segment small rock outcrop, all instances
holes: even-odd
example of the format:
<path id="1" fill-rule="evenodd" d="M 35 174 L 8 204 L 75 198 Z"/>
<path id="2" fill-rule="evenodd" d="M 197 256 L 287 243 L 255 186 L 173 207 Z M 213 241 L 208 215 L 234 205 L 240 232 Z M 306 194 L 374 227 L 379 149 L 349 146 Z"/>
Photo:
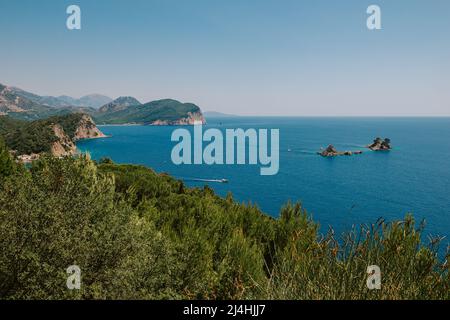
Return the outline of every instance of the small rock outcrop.
<path id="1" fill-rule="evenodd" d="M 338 151 L 337 150 L 333 145 L 329 145 L 326 149 L 321 152 L 319 152 L 319 154 L 325 157 L 337 156 L 338 155 Z"/>
<path id="2" fill-rule="evenodd" d="M 347 156 L 351 156 L 355 154 L 362 154 L 362 151 L 338 151 L 333 145 L 329 145 L 327 148 L 322 151 L 318 152 L 318 154 L 324 157 Z"/>
<path id="3" fill-rule="evenodd" d="M 368 148 L 373 151 L 387 151 L 392 149 L 391 145 L 391 141 L 389 138 L 385 138 L 384 140 L 378 137 L 378 138 L 375 139 L 372 144 L 369 145 Z"/>

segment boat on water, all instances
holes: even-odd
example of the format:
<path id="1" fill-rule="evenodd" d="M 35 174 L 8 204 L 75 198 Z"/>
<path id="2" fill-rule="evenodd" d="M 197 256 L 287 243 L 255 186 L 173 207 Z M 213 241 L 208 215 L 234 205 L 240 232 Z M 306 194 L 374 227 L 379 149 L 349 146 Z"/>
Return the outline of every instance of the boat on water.
<path id="1" fill-rule="evenodd" d="M 227 179 L 211 179 L 193 178 L 182 178 L 182 180 L 187 181 L 205 182 L 225 183 L 227 183 L 230 181 Z"/>

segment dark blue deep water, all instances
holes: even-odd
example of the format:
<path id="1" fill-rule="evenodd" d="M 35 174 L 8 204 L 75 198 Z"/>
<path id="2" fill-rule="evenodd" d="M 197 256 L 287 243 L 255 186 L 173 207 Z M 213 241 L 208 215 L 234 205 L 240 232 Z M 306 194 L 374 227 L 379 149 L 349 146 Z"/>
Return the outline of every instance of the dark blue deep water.
<path id="1" fill-rule="evenodd" d="M 112 138 L 83 141 L 78 144 L 80 150 L 89 152 L 94 159 L 109 157 L 120 163 L 144 164 L 159 172 L 166 172 L 184 181 L 191 186 L 202 186 L 206 182 L 195 182 L 190 179 L 229 179 L 229 184 L 208 183 L 218 194 L 225 195 L 230 191 L 237 200 L 244 202 L 250 201 L 272 216 L 277 216 L 282 206 L 288 201 L 300 201 L 314 219 L 320 223 L 324 232 L 331 225 L 338 233 L 360 224 L 374 222 L 380 217 L 390 220 L 403 218 L 406 213 L 413 213 L 417 220 L 426 219 L 426 234 L 450 236 L 450 118 L 291 118 L 237 117 L 209 119 L 203 130 L 213 127 L 223 130 L 227 128 L 275 128 L 280 130 L 280 170 L 276 176 L 260 176 L 259 166 L 241 165 L 174 165 L 171 160 L 171 151 L 175 143 L 170 140 L 171 134 L 177 127 L 127 126 L 102 126 L 101 130 Z M 329 159 L 316 155 L 317 150 L 333 143 L 338 150 L 365 150 L 362 155 Z M 378 136 L 391 138 L 394 150 L 388 152 L 372 152 L 362 148 Z"/>

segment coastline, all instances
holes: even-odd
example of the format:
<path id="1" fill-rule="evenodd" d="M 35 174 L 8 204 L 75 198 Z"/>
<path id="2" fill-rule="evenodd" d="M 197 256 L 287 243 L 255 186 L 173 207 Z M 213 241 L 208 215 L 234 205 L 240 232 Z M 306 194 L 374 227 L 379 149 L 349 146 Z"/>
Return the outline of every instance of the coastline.
<path id="1" fill-rule="evenodd" d="M 145 124 L 129 123 L 125 123 L 127 124 L 96 124 L 97 127 L 115 126 L 119 126 L 117 127 L 124 126 L 145 126 Z"/>
<path id="2" fill-rule="evenodd" d="M 74 142 L 76 143 L 82 141 L 92 140 L 97 139 L 110 138 L 114 136 L 112 135 L 107 135 L 103 134 L 103 136 L 92 137 L 79 139 Z"/>
<path id="3" fill-rule="evenodd" d="M 137 126 L 152 127 L 190 127 L 195 125 L 193 124 L 96 124 L 97 127 L 133 127 Z M 206 123 L 204 124 L 202 124 L 202 126 L 206 125 Z"/>

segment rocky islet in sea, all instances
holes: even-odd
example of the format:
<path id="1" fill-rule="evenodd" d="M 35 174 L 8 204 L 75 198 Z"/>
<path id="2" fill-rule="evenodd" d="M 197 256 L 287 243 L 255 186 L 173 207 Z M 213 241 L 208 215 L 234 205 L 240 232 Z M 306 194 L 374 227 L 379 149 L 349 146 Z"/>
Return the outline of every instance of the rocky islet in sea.
<path id="1" fill-rule="evenodd" d="M 391 145 L 391 141 L 389 138 L 385 138 L 384 140 L 378 137 L 373 141 L 373 143 L 368 146 L 369 149 L 373 151 L 387 151 L 392 149 Z"/>
<path id="2" fill-rule="evenodd" d="M 324 157 L 346 156 L 350 156 L 354 155 L 361 154 L 364 152 L 359 150 L 357 151 L 338 151 L 333 145 L 329 145 L 327 148 L 316 153 Z M 389 138 L 385 138 L 384 140 L 378 137 L 373 141 L 374 142 L 366 147 L 370 149 L 370 150 L 375 151 L 388 151 L 392 149 L 391 145 L 391 141 Z"/>

